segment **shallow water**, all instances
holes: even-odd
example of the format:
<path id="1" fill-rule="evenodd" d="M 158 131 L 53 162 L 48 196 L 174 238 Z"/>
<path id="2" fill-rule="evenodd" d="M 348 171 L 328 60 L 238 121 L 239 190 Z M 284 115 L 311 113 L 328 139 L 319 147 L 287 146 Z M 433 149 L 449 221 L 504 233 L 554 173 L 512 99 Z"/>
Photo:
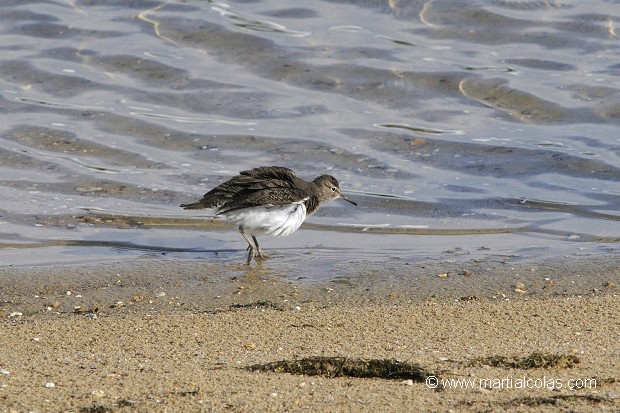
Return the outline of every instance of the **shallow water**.
<path id="1" fill-rule="evenodd" d="M 446 260 L 465 254 L 469 259 L 538 259 L 564 255 L 617 255 L 620 238 L 620 117 L 619 6 L 613 2 L 509 1 L 429 1 L 363 2 L 309 1 L 300 6 L 277 0 L 249 2 L 161 1 L 109 2 L 12 2 L 1 9 L 0 108 L 0 257 L 3 265 L 38 265 L 150 258 L 244 262 L 246 245 L 238 233 L 177 206 L 192 200 L 239 171 L 262 165 L 286 165 L 308 180 L 326 171 L 340 179 L 342 191 L 358 202 L 358 207 L 337 201 L 322 207 L 305 228 L 284 239 L 261 239 L 272 268 L 313 268 L 310 277 L 327 278 L 343 263 Z"/>

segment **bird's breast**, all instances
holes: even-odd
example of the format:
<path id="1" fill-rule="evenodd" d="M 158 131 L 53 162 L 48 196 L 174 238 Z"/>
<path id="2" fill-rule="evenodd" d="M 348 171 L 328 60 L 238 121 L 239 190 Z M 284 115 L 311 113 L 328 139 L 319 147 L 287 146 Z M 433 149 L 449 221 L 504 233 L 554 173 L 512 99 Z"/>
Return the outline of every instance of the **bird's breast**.
<path id="1" fill-rule="evenodd" d="M 228 221 L 245 228 L 245 231 L 253 235 L 261 235 L 286 236 L 291 234 L 299 228 L 307 216 L 306 207 L 303 201 L 286 205 L 265 205 L 246 208 L 222 213 L 221 215 Z"/>

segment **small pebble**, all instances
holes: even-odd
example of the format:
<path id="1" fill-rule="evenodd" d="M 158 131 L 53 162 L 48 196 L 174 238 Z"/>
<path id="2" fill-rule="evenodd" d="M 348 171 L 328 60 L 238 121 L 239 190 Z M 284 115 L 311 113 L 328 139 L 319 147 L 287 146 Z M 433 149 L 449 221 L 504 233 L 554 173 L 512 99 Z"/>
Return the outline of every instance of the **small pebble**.
<path id="1" fill-rule="evenodd" d="M 45 382 L 45 387 L 48 388 L 53 388 L 55 387 L 55 383 L 51 382 L 47 382 L 46 384 Z"/>
<path id="2" fill-rule="evenodd" d="M 407 379 L 409 380 L 405 380 L 400 383 L 403 385 L 410 386 L 414 386 L 412 385 L 414 384 L 412 379 Z"/>
<path id="3" fill-rule="evenodd" d="M 23 314 L 20 312 L 13 312 L 9 314 L 9 317 L 21 317 Z"/>
<path id="4" fill-rule="evenodd" d="M 10 375 L 10 372 L 9 371 L 4 369 L 0 369 L 0 375 Z"/>
<path id="5" fill-rule="evenodd" d="M 437 277 L 442 278 L 447 278 L 448 276 L 448 274 L 446 273 L 441 273 L 437 275 Z"/>
<path id="6" fill-rule="evenodd" d="M 155 295 L 156 298 L 160 298 L 166 296 L 166 293 L 164 292 L 160 292 L 156 294 Z"/>

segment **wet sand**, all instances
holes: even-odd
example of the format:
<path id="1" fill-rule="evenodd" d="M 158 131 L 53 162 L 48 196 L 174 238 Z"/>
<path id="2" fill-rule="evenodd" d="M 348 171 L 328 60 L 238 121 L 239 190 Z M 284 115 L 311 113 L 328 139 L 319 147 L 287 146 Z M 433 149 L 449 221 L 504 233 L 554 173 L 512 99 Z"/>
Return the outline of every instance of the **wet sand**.
<path id="1" fill-rule="evenodd" d="M 545 275 L 579 267 L 568 258 L 554 266 L 548 263 L 540 285 L 496 285 L 492 279 L 513 279 L 499 267 L 491 267 L 484 278 L 496 288 L 481 288 L 478 295 L 467 294 L 479 284 L 475 274 L 459 276 L 456 267 L 444 276 L 428 265 L 411 270 L 435 274 L 427 280 L 436 294 L 429 294 L 421 281 L 395 277 L 393 283 L 362 283 L 335 281 L 306 282 L 270 275 L 269 267 L 251 267 L 177 261 L 149 261 L 81 266 L 3 268 L 0 272 L 2 333 L 0 337 L 0 411 L 4 412 L 243 411 L 549 411 L 572 409 L 587 412 L 619 409 L 620 371 L 618 268 L 614 263 L 591 261 L 570 275 L 600 280 L 594 287 L 570 290 Z M 386 360 L 395 359 L 418 366 L 444 383 L 433 390 L 424 381 L 380 378 L 329 377 L 248 371 L 249 366 L 283 360 L 293 360 L 317 356 Z M 570 364 L 552 363 L 538 367 L 519 362 L 539 355 L 573 360 Z M 466 388 L 452 388 L 450 380 L 467 380 Z M 511 267 L 516 272 L 534 268 L 532 262 Z M 435 283 L 454 284 L 454 288 L 438 289 Z"/>

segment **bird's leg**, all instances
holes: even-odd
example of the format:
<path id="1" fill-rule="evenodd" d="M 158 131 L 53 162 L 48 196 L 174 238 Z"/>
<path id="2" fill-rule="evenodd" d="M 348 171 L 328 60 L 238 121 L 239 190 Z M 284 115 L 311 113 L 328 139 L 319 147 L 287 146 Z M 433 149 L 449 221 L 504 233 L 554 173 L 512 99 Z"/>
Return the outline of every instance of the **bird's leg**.
<path id="1" fill-rule="evenodd" d="M 263 252 L 258 242 L 256 237 L 253 235 L 252 234 L 252 238 L 257 249 L 257 256 L 263 259 L 266 259 L 267 257 Z"/>
<path id="2" fill-rule="evenodd" d="M 245 232 L 243 226 L 239 226 L 239 231 L 248 244 L 248 256 L 246 264 L 250 264 L 252 260 L 252 259 L 256 257 L 258 251 L 260 251 L 257 246 L 255 246 L 251 239 L 248 236 Z"/>

